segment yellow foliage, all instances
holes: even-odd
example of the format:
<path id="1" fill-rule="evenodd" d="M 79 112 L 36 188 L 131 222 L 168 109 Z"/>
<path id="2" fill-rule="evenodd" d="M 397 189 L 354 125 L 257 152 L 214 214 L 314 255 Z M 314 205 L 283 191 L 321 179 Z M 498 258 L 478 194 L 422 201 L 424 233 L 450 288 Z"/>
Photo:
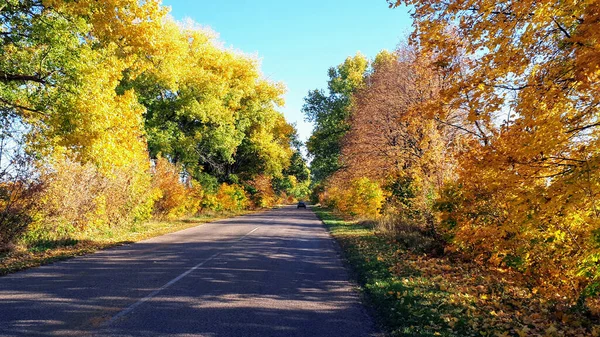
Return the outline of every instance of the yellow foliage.
<path id="1" fill-rule="evenodd" d="M 356 217 L 371 219 L 375 219 L 379 217 L 381 208 L 385 199 L 382 189 L 377 183 L 372 181 L 367 178 L 359 178 L 347 183 L 342 181 L 340 186 L 332 183 L 320 197 L 320 202 L 343 213 Z"/>
<path id="2" fill-rule="evenodd" d="M 27 234 L 28 239 L 32 240 L 61 239 L 75 237 L 81 237 L 86 231 L 103 230 L 113 227 L 127 225 L 135 221 L 142 221 L 148 219 L 152 205 L 149 201 L 150 181 L 148 172 L 145 166 L 140 167 L 132 163 L 126 166 L 116 167 L 106 173 L 101 171 L 93 163 L 82 164 L 73 160 L 66 155 L 56 155 L 40 169 L 41 173 L 40 181 L 44 184 L 44 189 L 38 201 L 39 210 L 36 214 L 36 220 Z"/>
<path id="3" fill-rule="evenodd" d="M 220 186 L 216 194 L 216 200 L 217 202 L 215 210 L 220 211 L 237 211 L 245 209 L 248 205 L 248 197 L 245 191 L 242 186 L 235 184 L 230 184 L 224 183 L 220 185 Z"/>
<path id="4" fill-rule="evenodd" d="M 163 23 L 169 8 L 162 6 L 160 0 L 106 0 L 100 1 L 88 0 L 78 1 L 56 0 L 43 0 L 42 2 L 45 6 L 58 12 L 78 18 L 83 17 L 90 26 L 90 33 L 86 38 L 88 43 L 100 42 L 103 47 L 113 47 L 118 50 L 119 57 L 125 61 L 138 72 L 150 66 L 149 61 L 165 52 L 155 41 L 159 40 L 163 33 Z"/>
<path id="5" fill-rule="evenodd" d="M 541 1 L 510 1 L 476 0 L 440 2 L 436 0 L 416 1 L 389 1 L 414 6 L 415 31 L 412 37 L 424 55 L 434 55 L 448 84 L 441 92 L 439 101 L 427 107 L 429 112 L 440 119 L 453 110 L 463 110 L 467 117 L 454 125 L 472 139 L 469 145 L 459 156 L 459 178 L 441 201 L 444 208 L 442 216 L 455 232 L 454 242 L 463 251 L 482 261 L 510 266 L 528 275 L 533 283 L 549 294 L 559 293 L 576 299 L 586 287 L 586 294 L 598 294 L 600 287 L 599 249 L 600 213 L 597 202 L 600 197 L 600 94 L 600 48 L 600 2 L 591 0 Z"/>
<path id="6" fill-rule="evenodd" d="M 257 174 L 278 175 L 289 165 L 291 154 L 290 143 L 295 130 L 275 108 L 282 105 L 283 86 L 263 79 L 257 59 L 223 47 L 211 32 L 188 23 L 179 23 L 165 16 L 169 10 L 158 0 L 41 0 L 37 1 L 14 1 L 1 5 L 3 14 L 0 18 L 4 38 L 0 42 L 0 109 L 7 112 L 1 134 L 9 130 L 16 143 L 27 143 L 25 152 L 38 159 L 31 175 L 41 179 L 45 190 L 31 199 L 39 199 L 41 210 L 33 222 L 33 212 L 17 212 L 25 225 L 34 222 L 29 238 L 55 238 L 82 235 L 89 230 L 101 230 L 148 218 L 152 214 L 158 217 L 173 218 L 197 213 L 203 208 L 226 210 L 240 210 L 248 206 L 248 198 L 242 186 L 222 184 L 215 193 L 216 183 L 234 177 L 249 179 Z M 174 164 L 161 157 L 151 169 L 150 157 L 155 158 L 163 152 Z M 7 230 L 0 229 L 0 241 L 14 241 L 15 234 L 8 240 Z M 208 194 L 190 176 L 202 181 L 212 193 Z M 18 136 L 13 135 L 12 128 L 19 129 Z"/>

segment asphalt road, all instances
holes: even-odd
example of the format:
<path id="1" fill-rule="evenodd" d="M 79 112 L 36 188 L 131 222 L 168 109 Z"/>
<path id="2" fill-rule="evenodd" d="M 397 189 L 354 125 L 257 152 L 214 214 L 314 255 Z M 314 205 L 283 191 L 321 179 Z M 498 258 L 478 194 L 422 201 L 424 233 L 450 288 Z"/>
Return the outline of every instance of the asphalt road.
<path id="1" fill-rule="evenodd" d="M 70 336 L 300 336 L 375 336 L 376 330 L 349 281 L 332 239 L 311 210 L 286 208 L 214 222 L 144 241 L 5 276 L 0 278 L 0 336 L 32 336 L 47 335 Z"/>

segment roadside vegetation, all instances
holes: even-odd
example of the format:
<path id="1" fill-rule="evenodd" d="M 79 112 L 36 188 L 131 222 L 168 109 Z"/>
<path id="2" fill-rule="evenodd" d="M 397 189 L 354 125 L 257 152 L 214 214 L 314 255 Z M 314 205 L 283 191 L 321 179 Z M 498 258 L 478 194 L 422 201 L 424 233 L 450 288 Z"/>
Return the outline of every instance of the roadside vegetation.
<path id="1" fill-rule="evenodd" d="M 429 238 L 412 235 L 392 237 L 373 227 L 372 223 L 344 219 L 331 210 L 324 208 L 315 208 L 316 212 L 342 248 L 343 253 L 358 282 L 366 302 L 373 307 L 377 322 L 393 336 L 520 336 L 600 336 L 600 326 L 597 317 L 582 306 L 576 307 L 563 306 L 553 301 L 548 301 L 544 295 L 531 288 L 523 276 L 507 268 L 497 268 L 466 260 L 460 254 L 447 254 L 443 256 L 432 254 L 429 247 L 423 245 Z"/>
<path id="2" fill-rule="evenodd" d="M 294 126 L 287 123 L 278 109 L 283 103 L 284 85 L 269 81 L 261 75 L 259 62 L 254 58 L 223 47 L 212 32 L 192 22 L 176 22 L 168 16 L 168 9 L 158 0 L 71 1 L 67 0 L 9 0 L 0 2 L 0 265 L 4 272 L 57 257 L 76 254 L 113 244 L 183 228 L 189 224 L 178 219 L 200 219 L 212 214 L 222 216 L 294 201 L 307 195 L 311 175 L 301 154 Z"/>
<path id="3" fill-rule="evenodd" d="M 359 268 L 369 268 L 368 279 L 382 277 L 378 286 L 364 281 L 377 304 L 387 310 L 383 317 L 398 315 L 416 326 L 392 327 L 403 334 L 453 331 L 457 336 L 475 334 L 509 336 L 597 336 L 600 317 L 600 214 L 597 203 L 600 198 L 600 71 L 598 3 L 593 1 L 414 1 L 388 1 L 390 7 L 410 5 L 415 29 L 408 41 L 400 44 L 395 51 L 382 51 L 372 60 L 358 54 L 329 69 L 328 89 L 309 92 L 303 110 L 307 119 L 315 123 L 314 132 L 307 144 L 313 171 L 313 200 L 346 218 L 370 221 L 374 228 L 336 226 L 334 230 L 352 255 L 362 255 Z M 424 311 L 413 311 L 401 303 L 407 303 Z M 420 291 L 425 297 L 415 302 Z"/>

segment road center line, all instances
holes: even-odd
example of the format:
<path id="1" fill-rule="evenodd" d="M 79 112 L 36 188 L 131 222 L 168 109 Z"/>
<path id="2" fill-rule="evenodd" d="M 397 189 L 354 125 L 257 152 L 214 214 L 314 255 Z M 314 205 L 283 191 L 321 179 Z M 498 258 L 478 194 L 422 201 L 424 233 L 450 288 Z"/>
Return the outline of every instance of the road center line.
<path id="1" fill-rule="evenodd" d="M 260 228 L 258 227 L 255 228 L 243 236 L 241 237 L 237 240 L 235 241 L 240 241 L 242 240 Z"/>
<path id="2" fill-rule="evenodd" d="M 118 313 L 109 320 L 105 322 L 102 326 L 109 326 L 118 319 L 126 315 L 142 304 L 146 302 L 154 297 L 160 293 L 161 291 L 166 289 L 206 263 L 214 259 L 219 256 L 222 252 L 217 252 L 188 270 L 171 280 L 167 283 L 161 287 L 155 290 L 151 293 Z M 254 232 L 260 228 L 258 226 L 235 241 L 236 242 L 240 241 L 250 235 Z"/>

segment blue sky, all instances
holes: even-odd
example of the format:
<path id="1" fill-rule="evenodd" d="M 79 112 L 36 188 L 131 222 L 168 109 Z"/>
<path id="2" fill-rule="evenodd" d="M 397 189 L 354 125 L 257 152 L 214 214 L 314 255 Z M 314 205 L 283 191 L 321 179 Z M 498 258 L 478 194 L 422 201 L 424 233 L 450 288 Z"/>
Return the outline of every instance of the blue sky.
<path id="1" fill-rule="evenodd" d="M 307 140 L 313 126 L 305 122 L 301 110 L 303 100 L 309 90 L 326 87 L 327 69 L 341 63 L 347 57 L 359 51 L 371 59 L 382 49 L 392 49 L 409 34 L 412 22 L 406 8 L 389 9 L 385 0 L 302 0 L 298 1 L 274 0 L 257 0 L 253 1 L 233 0 L 163 0 L 163 4 L 172 8 L 171 15 L 178 20 L 191 19 L 204 26 L 208 26 L 217 33 L 225 46 L 234 48 L 249 54 L 257 54 L 262 61 L 262 70 L 265 76 L 271 80 L 284 83 L 287 88 L 286 105 L 282 110 L 288 121 L 296 124 L 301 140 Z"/>

